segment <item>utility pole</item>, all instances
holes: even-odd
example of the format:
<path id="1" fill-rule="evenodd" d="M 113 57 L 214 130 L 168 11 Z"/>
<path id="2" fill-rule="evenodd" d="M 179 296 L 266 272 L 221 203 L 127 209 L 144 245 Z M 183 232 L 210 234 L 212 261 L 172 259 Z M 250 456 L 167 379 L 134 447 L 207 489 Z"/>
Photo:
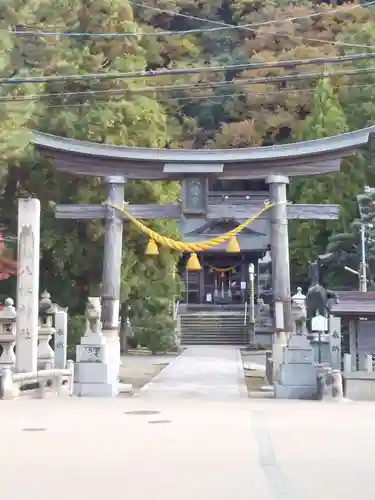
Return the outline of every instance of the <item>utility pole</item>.
<path id="1" fill-rule="evenodd" d="M 250 263 L 248 268 L 249 276 L 249 287 L 250 291 L 249 304 L 249 345 L 255 345 L 255 293 L 254 286 L 255 268 L 253 263 Z"/>
<path id="2" fill-rule="evenodd" d="M 347 266 L 344 266 L 344 269 L 349 272 L 358 276 L 359 280 L 359 291 L 363 292 L 367 292 L 367 273 L 366 250 L 366 230 L 372 228 L 374 224 L 367 224 L 361 223 L 360 228 L 360 261 L 359 272 Z"/>
<path id="3" fill-rule="evenodd" d="M 367 274 L 366 251 L 366 226 L 365 224 L 361 224 L 360 228 L 361 250 L 360 277 L 359 275 L 360 287 L 360 291 L 363 292 L 367 292 Z"/>

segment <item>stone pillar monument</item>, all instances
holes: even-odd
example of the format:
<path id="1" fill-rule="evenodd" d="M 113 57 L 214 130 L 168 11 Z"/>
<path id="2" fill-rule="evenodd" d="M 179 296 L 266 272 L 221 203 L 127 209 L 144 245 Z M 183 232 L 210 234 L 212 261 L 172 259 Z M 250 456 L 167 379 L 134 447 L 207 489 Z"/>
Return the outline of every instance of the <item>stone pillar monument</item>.
<path id="1" fill-rule="evenodd" d="M 271 202 L 278 204 L 270 209 L 270 232 L 272 263 L 272 289 L 274 300 L 274 306 L 276 327 L 275 338 L 273 349 L 274 369 L 274 376 L 277 377 L 278 368 L 282 360 L 283 345 L 286 346 L 288 334 L 293 331 L 293 322 L 291 310 L 289 249 L 286 187 L 289 182 L 287 177 L 280 175 L 272 175 L 267 178 Z"/>
<path id="2" fill-rule="evenodd" d="M 330 360 L 332 369 L 337 370 L 341 370 L 341 318 L 330 315 L 328 319 L 329 342 L 330 348 Z"/>
<path id="3" fill-rule="evenodd" d="M 35 372 L 37 368 L 38 334 L 39 284 L 40 238 L 40 203 L 37 198 L 18 199 L 18 260 L 17 285 L 16 352 L 16 372 Z"/>
<path id="4" fill-rule="evenodd" d="M 119 327 L 119 314 L 121 275 L 123 221 L 118 212 L 108 206 L 108 215 L 106 219 L 105 226 L 104 256 L 103 261 L 101 302 L 102 312 L 101 319 L 103 327 L 103 334 L 106 340 L 106 346 L 108 361 L 113 367 L 117 367 L 117 376 L 118 376 L 121 359 L 120 354 Z M 108 190 L 108 202 L 115 206 L 122 207 L 124 202 L 124 190 L 125 180 L 121 177 L 109 177 L 106 179 Z"/>
<path id="5" fill-rule="evenodd" d="M 55 314 L 55 327 L 56 331 L 54 339 L 55 364 L 55 368 L 62 369 L 66 369 L 67 359 L 67 343 L 68 321 L 68 317 L 67 308 L 62 308 L 55 304 L 54 306 Z"/>

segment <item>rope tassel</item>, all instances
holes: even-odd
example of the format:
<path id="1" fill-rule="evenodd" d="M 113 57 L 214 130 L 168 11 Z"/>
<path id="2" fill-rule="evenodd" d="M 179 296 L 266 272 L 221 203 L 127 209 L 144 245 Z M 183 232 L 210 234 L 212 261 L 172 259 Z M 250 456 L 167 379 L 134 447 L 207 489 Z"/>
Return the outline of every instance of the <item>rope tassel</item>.
<path id="1" fill-rule="evenodd" d="M 191 254 L 187 262 L 187 263 L 186 267 L 188 271 L 197 271 L 201 270 L 201 266 L 198 258 L 196 253 L 191 253 Z"/>
<path id="2" fill-rule="evenodd" d="M 159 254 L 159 251 L 157 245 L 153 239 L 151 238 L 150 238 L 147 245 L 145 252 L 146 255 L 150 256 L 154 256 Z"/>
<path id="3" fill-rule="evenodd" d="M 226 250 L 229 253 L 239 253 L 240 251 L 240 247 L 237 239 L 236 236 L 233 236 L 229 241 Z"/>

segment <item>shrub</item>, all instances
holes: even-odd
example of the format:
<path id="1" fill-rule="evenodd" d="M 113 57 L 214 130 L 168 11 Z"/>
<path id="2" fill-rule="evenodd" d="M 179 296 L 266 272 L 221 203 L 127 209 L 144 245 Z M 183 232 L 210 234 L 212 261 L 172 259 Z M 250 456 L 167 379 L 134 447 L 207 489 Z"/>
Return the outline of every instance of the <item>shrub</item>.
<path id="1" fill-rule="evenodd" d="M 174 347 L 174 341 L 175 323 L 169 310 L 169 302 L 164 299 L 145 300 L 139 309 L 132 308 L 131 313 L 131 323 L 134 330 L 135 337 L 138 341 L 139 345 L 146 347 L 154 354 L 158 352 L 165 352 Z"/>
<path id="2" fill-rule="evenodd" d="M 76 353 L 76 347 L 80 342 L 81 337 L 85 334 L 85 327 L 86 321 L 85 316 L 81 315 L 79 316 L 68 316 L 68 344 L 67 355 L 68 359 L 71 359 L 75 361 Z"/>

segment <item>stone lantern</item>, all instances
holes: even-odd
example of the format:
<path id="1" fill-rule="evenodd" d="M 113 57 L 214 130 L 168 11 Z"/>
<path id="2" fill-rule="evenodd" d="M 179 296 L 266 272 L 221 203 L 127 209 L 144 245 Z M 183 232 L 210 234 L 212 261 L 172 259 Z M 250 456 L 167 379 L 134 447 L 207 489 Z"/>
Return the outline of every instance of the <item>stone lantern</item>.
<path id="1" fill-rule="evenodd" d="M 53 319 L 55 311 L 52 303 L 50 294 L 45 290 L 41 295 L 41 299 L 39 303 L 39 318 L 38 341 L 38 369 L 42 369 L 53 368 L 54 364 L 54 352 L 50 344 L 52 337 L 56 331 L 53 325 Z"/>
<path id="2" fill-rule="evenodd" d="M 0 360 L 0 370 L 1 372 L 6 368 L 13 370 L 15 365 L 15 356 L 14 349 L 16 338 L 16 311 L 13 305 L 14 304 L 13 299 L 9 298 L 5 300 L 4 307 L 0 312 L 0 344 L 3 350 Z"/>

